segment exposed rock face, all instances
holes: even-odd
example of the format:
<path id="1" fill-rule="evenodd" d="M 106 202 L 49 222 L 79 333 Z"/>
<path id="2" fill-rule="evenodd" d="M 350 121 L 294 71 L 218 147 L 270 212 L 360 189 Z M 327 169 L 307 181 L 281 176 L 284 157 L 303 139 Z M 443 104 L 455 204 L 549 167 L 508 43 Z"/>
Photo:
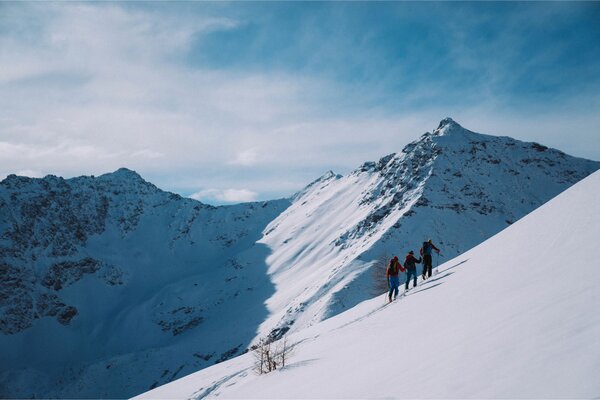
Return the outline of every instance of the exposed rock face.
<path id="1" fill-rule="evenodd" d="M 50 293 L 35 293 L 36 280 L 31 271 L 21 269 L 2 263 L 0 267 L 0 279 L 3 283 L 0 293 L 0 304 L 3 314 L 0 320 L 0 331 L 5 334 L 15 334 L 32 326 L 34 320 L 44 317 L 54 317 L 61 325 L 68 325 L 73 317 L 77 314 L 77 309 L 62 302 L 56 294 Z"/>
<path id="2" fill-rule="evenodd" d="M 7 274 L 22 283 L 18 292 L 11 290 L 11 301 L 20 304 L 32 304 L 31 312 L 16 311 L 14 307 L 1 303 L 0 328 L 3 333 L 15 333 L 32 325 L 32 320 L 45 316 L 55 317 L 60 324 L 68 324 L 77 313 L 75 306 L 66 306 L 56 292 L 80 280 L 86 275 L 95 274 L 102 269 L 105 283 L 112 285 L 120 284 L 123 275 L 118 266 L 109 265 L 91 257 L 81 257 L 90 236 L 104 234 L 108 222 L 118 227 L 123 237 L 136 227 L 145 206 L 144 199 L 161 193 L 156 187 L 144 181 L 132 171 L 122 170 L 98 178 L 84 177 L 67 180 L 52 175 L 42 179 L 32 179 L 10 175 L 0 185 L 2 192 L 0 199 L 0 260 L 5 263 Z M 33 304 L 38 304 L 43 308 L 34 313 Z"/>
<path id="3" fill-rule="evenodd" d="M 339 238 L 336 245 L 349 246 L 348 239 L 360 238 L 377 228 L 382 221 L 398 210 L 405 210 L 403 217 L 396 222 L 395 229 L 407 223 L 406 218 L 427 214 L 443 220 L 435 210 L 448 210 L 463 216 L 466 221 L 474 221 L 473 212 L 483 216 L 494 216 L 508 225 L 599 168 L 598 162 L 575 158 L 536 143 L 521 142 L 508 137 L 497 137 L 479 134 L 467 130 L 449 118 L 445 118 L 432 133 L 426 133 L 417 141 L 406 146 L 401 153 L 385 156 L 376 163 L 367 163 L 352 173 L 357 176 L 366 174 L 379 176 L 373 185 L 368 187 L 359 203 L 364 205 L 377 204 L 366 217 Z M 432 235 L 446 242 L 446 252 L 455 255 L 480 242 L 480 240 L 465 242 L 463 237 L 459 235 L 455 244 L 450 238 L 458 236 L 453 232 L 442 231 L 431 226 L 429 233 L 424 232 L 425 236 Z M 502 228 L 493 223 L 487 223 L 491 235 Z"/>
<path id="4" fill-rule="evenodd" d="M 30 295 L 35 284 L 35 278 L 30 270 L 20 269 L 5 263 L 0 263 L 0 280 L 2 283 L 2 289 L 0 292 L 0 305 L 3 314 L 0 320 L 0 330 L 6 334 L 12 334 L 28 328 L 36 317 L 34 309 L 34 301 Z"/>
<path id="5" fill-rule="evenodd" d="M 65 261 L 52 264 L 48 269 L 47 273 L 42 279 L 42 285 L 48 288 L 52 288 L 56 291 L 62 290 L 63 286 L 67 286 L 80 280 L 85 274 L 92 274 L 98 271 L 101 266 L 100 262 L 90 257 L 88 257 L 78 261 Z"/>

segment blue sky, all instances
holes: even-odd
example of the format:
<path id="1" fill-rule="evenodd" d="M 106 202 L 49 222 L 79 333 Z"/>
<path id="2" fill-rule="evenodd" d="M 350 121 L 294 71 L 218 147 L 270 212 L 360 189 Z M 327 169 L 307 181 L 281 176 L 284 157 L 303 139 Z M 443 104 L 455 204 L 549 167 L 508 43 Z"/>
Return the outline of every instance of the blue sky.
<path id="1" fill-rule="evenodd" d="M 0 175 L 16 173 L 32 176 L 99 174 L 125 166 L 136 170 L 159 187 L 216 204 L 288 196 L 328 170 L 345 173 L 362 163 L 398 150 L 449 115 L 470 130 L 542 143 L 582 157 L 600 160 L 600 2 L 546 2 L 437 2 L 227 3 L 166 2 L 52 3 L 0 3 L 0 171 Z"/>

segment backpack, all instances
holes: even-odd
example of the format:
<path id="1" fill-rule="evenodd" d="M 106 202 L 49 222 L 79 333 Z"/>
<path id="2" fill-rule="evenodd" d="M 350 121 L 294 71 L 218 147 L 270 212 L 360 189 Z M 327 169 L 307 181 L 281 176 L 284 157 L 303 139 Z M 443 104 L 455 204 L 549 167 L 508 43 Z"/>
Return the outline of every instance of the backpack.
<path id="1" fill-rule="evenodd" d="M 397 274 L 399 270 L 399 262 L 395 262 L 395 260 L 393 259 L 391 259 L 389 265 L 389 272 L 393 274 Z"/>
<path id="2" fill-rule="evenodd" d="M 428 242 L 423 242 L 423 255 L 431 255 L 431 244 Z"/>

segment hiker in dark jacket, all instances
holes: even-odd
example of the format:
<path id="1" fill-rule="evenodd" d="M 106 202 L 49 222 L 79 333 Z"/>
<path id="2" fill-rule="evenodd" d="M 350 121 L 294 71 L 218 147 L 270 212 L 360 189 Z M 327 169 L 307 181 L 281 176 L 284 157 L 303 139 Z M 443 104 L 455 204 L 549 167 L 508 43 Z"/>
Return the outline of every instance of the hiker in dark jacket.
<path id="1" fill-rule="evenodd" d="M 420 253 L 423 258 L 423 267 L 422 278 L 425 279 L 432 276 L 432 251 L 435 250 L 439 255 L 440 251 L 436 246 L 432 244 L 432 240 L 430 238 L 427 242 L 423 242 L 422 248 L 420 249 Z"/>
<path id="2" fill-rule="evenodd" d="M 421 258 L 417 259 L 414 257 L 414 253 L 411 249 L 405 259 L 404 266 L 407 272 L 407 276 L 405 286 L 405 290 L 408 290 L 411 277 L 412 276 L 414 281 L 413 282 L 413 287 L 417 286 L 417 279 L 416 264 L 421 262 Z"/>
<path id="3" fill-rule="evenodd" d="M 392 293 L 394 297 L 394 301 L 396 299 L 399 291 L 399 271 L 405 272 L 405 270 L 399 262 L 398 257 L 394 256 L 390 261 L 387 268 L 386 273 L 386 277 L 388 281 L 389 292 L 388 297 L 390 303 L 392 300 Z"/>

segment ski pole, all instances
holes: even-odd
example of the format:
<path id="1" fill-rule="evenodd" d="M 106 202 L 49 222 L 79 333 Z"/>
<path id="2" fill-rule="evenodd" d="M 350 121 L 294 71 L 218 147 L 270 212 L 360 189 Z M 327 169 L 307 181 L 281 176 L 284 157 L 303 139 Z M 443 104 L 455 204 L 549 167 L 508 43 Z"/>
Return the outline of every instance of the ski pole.
<path id="1" fill-rule="evenodd" d="M 388 299 L 390 290 L 390 284 L 389 277 L 386 277 L 387 285 L 387 292 L 385 294 L 384 299 L 384 303 L 386 304 L 388 303 Z"/>

